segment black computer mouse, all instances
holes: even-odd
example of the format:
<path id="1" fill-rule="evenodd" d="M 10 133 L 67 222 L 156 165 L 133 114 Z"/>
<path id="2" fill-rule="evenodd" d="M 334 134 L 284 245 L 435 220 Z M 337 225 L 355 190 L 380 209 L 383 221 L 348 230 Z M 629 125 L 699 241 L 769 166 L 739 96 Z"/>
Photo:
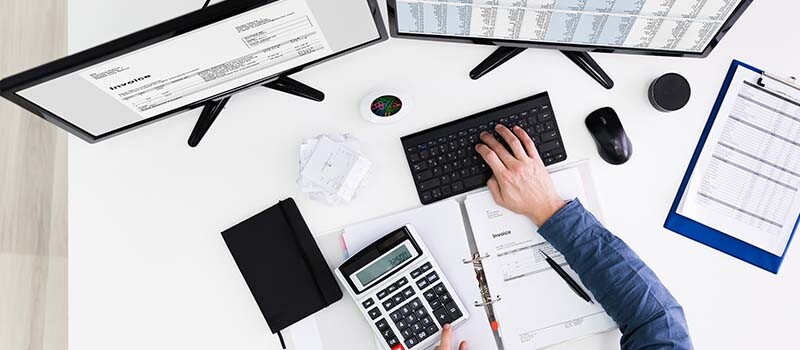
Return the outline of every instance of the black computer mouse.
<path id="1" fill-rule="evenodd" d="M 625 163 L 631 158 L 633 150 L 631 142 L 623 127 L 621 122 L 616 112 L 610 107 L 604 107 L 593 112 L 585 119 L 585 123 L 596 144 L 600 157 L 610 164 L 618 165 Z"/>

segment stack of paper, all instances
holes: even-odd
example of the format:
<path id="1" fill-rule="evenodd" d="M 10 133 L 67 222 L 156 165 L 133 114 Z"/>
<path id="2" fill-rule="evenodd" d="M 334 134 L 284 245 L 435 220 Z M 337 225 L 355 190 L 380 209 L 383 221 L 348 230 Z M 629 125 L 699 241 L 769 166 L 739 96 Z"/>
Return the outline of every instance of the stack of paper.
<path id="1" fill-rule="evenodd" d="M 309 193 L 311 198 L 334 205 L 347 204 L 352 200 L 369 175 L 372 163 L 361 155 L 359 141 L 348 134 L 342 135 L 322 135 L 315 138 L 305 140 L 300 147 L 300 177 L 297 181 L 303 192 Z"/>

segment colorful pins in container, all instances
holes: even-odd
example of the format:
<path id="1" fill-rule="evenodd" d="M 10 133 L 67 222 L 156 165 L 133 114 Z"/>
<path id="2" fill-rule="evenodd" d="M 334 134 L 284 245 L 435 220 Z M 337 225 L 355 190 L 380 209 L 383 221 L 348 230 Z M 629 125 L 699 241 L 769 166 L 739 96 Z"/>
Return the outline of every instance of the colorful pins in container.
<path id="1" fill-rule="evenodd" d="M 364 98 L 360 107 L 362 116 L 369 121 L 378 124 L 388 124 L 396 122 L 404 118 L 410 111 L 412 107 L 412 103 L 411 99 L 408 95 L 395 92 L 377 91 L 369 94 Z"/>

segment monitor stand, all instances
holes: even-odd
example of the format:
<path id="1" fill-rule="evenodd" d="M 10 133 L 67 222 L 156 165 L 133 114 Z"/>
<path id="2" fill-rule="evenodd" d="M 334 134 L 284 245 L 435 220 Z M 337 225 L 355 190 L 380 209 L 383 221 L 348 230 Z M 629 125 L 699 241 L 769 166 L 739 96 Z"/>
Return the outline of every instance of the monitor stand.
<path id="1" fill-rule="evenodd" d="M 587 52 L 573 51 L 560 51 L 606 89 L 611 89 L 614 85 L 613 81 Z M 525 50 L 527 48 L 509 47 L 500 46 L 494 52 L 472 70 L 469 74 L 471 79 L 475 80 L 496 68 Z"/>
<path id="2" fill-rule="evenodd" d="M 221 99 L 206 102 L 199 118 L 192 131 L 188 141 L 189 147 L 196 147 L 200 142 L 232 96 L 228 96 Z M 271 82 L 261 85 L 267 88 L 287 93 L 318 102 L 323 101 L 325 97 L 324 93 L 311 87 L 286 76 L 282 76 Z"/>

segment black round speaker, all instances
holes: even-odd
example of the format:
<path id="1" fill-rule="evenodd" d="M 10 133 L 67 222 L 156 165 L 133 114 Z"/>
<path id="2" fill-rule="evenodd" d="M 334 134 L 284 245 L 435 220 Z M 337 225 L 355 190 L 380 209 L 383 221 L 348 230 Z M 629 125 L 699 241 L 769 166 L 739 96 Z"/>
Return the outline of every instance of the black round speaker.
<path id="1" fill-rule="evenodd" d="M 691 89 L 688 81 L 682 75 L 675 73 L 667 73 L 654 80 L 651 84 L 649 90 L 649 98 L 652 105 L 658 110 L 664 112 L 669 112 L 679 110 L 687 104 L 691 95 Z"/>

